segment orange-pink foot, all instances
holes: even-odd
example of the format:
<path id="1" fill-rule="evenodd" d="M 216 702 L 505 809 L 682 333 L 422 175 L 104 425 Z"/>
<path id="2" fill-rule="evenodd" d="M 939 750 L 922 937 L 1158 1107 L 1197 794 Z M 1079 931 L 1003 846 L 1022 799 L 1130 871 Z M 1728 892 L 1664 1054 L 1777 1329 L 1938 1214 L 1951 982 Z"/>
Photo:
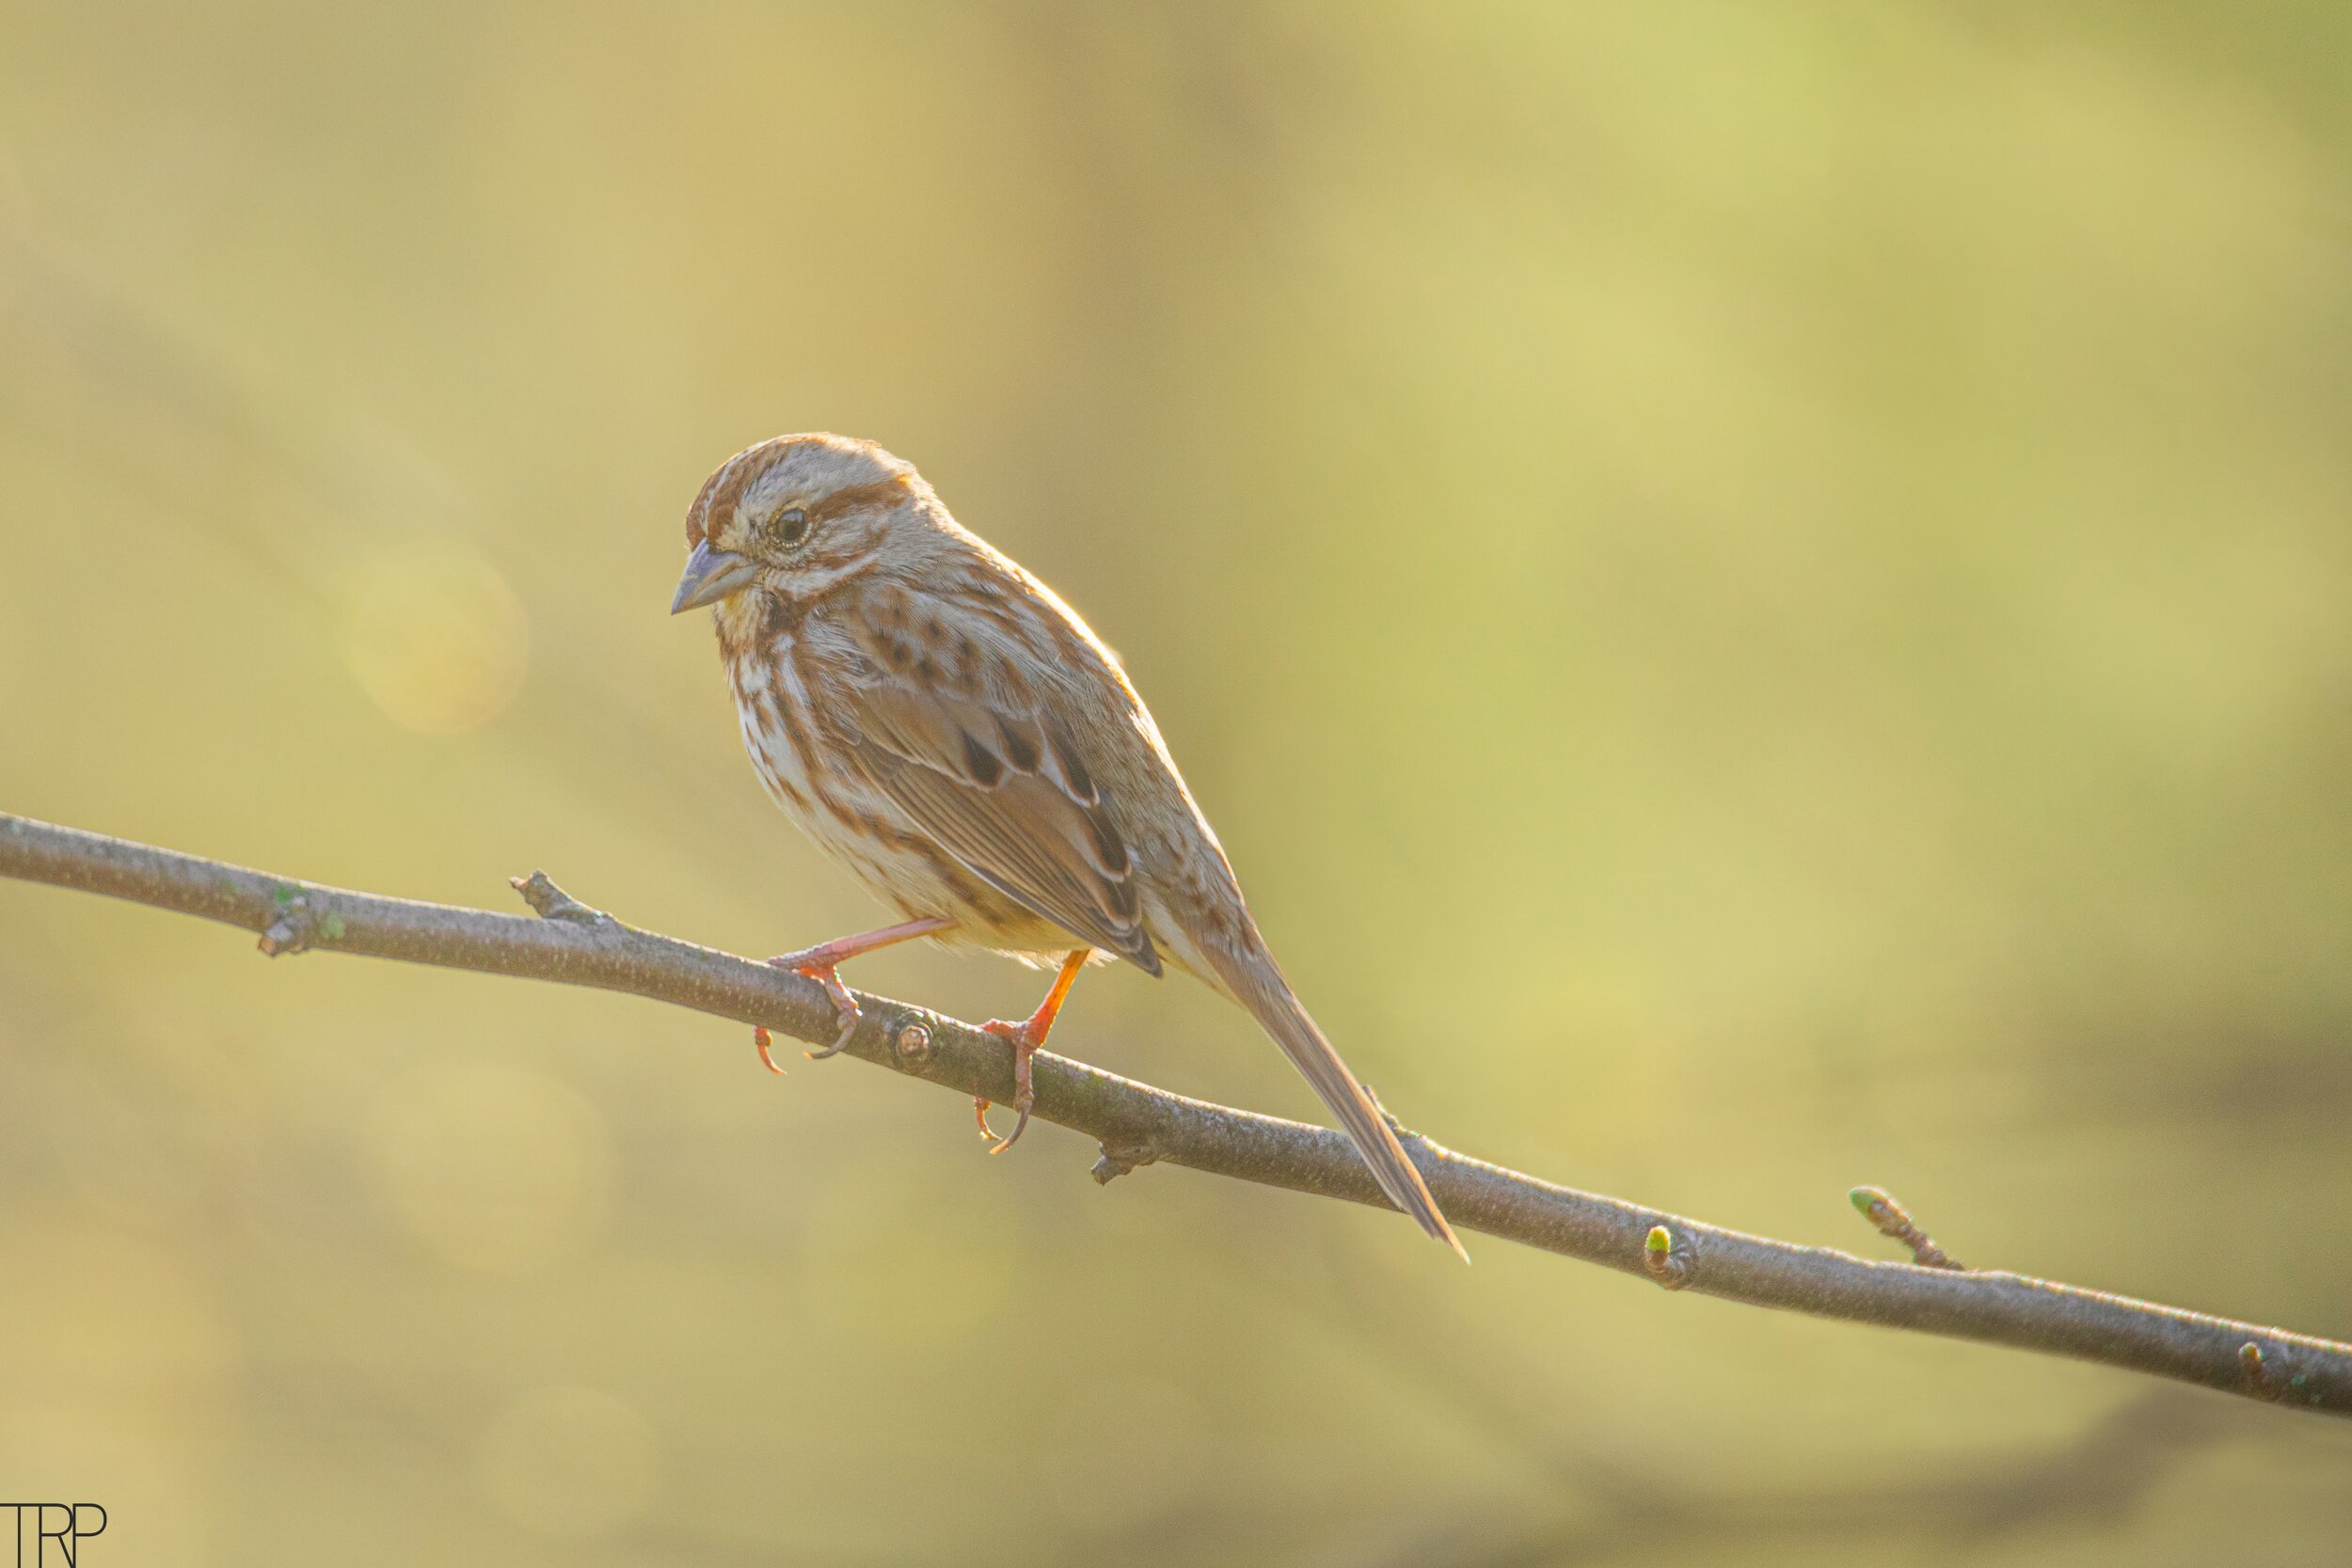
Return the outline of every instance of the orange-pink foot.
<path id="1" fill-rule="evenodd" d="M 1069 954 L 1049 994 L 1028 1020 L 1016 1022 L 993 1019 L 981 1026 L 985 1031 L 1010 1040 L 1014 1047 L 1016 1127 L 1009 1134 L 997 1139 L 988 1125 L 987 1113 L 992 1103 L 983 1097 L 975 1097 L 976 1117 L 981 1136 L 990 1141 L 989 1153 L 1001 1154 L 1018 1141 L 1029 1122 L 1035 1101 L 1032 1057 L 1045 1041 L 1079 970 L 1089 955 L 1089 950 L 1082 949 Z"/>
<path id="2" fill-rule="evenodd" d="M 853 996 L 836 974 L 837 964 L 886 946 L 953 927 L 953 920 L 934 916 L 823 942 L 801 951 L 769 958 L 766 961 L 819 982 L 833 1003 L 840 1027 L 831 1046 L 803 1053 L 810 1060 L 822 1059 L 837 1054 L 849 1045 L 863 1016 Z M 763 1063 L 773 1072 L 783 1073 L 770 1053 L 773 1038 L 764 1026 L 755 1026 L 755 1044 Z"/>

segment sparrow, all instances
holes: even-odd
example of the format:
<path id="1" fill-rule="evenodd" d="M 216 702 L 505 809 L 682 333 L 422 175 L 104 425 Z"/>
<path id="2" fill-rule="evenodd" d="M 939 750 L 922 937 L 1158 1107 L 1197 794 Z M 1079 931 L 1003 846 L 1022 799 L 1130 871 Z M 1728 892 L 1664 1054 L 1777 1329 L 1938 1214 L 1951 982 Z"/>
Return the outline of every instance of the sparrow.
<path id="1" fill-rule="evenodd" d="M 902 920 L 771 959 L 824 984 L 843 1025 L 824 1057 L 847 1045 L 859 1012 L 836 968 L 852 958 L 915 938 L 996 953 L 1057 974 L 1031 1017 L 986 1024 L 1015 1048 L 1017 1121 L 1008 1135 L 991 1135 L 984 1099 L 975 1112 L 994 1153 L 1020 1138 L 1034 1104 L 1031 1056 L 1045 1042 L 1082 965 L 1118 958 L 1156 976 L 1172 967 L 1192 974 L 1249 1012 L 1336 1116 L 1391 1202 L 1468 1259 L 1387 1117 L 1295 995 L 1253 919 L 1228 859 L 1122 665 L 1075 611 L 1037 578 L 959 523 L 914 467 L 870 441 L 820 433 L 780 436 L 736 453 L 708 477 L 686 515 L 687 562 L 672 602 L 673 614 L 709 606 L 744 744 L 766 793 L 810 837 Z"/>

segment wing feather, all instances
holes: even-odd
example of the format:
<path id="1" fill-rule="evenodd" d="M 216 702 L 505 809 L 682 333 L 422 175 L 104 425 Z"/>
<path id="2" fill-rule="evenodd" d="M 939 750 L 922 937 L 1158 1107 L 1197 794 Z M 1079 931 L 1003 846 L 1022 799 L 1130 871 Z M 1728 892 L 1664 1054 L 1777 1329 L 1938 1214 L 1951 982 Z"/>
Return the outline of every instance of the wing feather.
<path id="1" fill-rule="evenodd" d="M 908 657 L 904 634 L 870 634 L 861 677 L 842 680 L 822 705 L 845 757 L 949 853 L 1007 897 L 1071 933 L 1073 943 L 1104 948 L 1157 975 L 1162 962 L 1144 926 L 1131 856 L 1101 781 L 1086 765 L 1075 739 L 1006 658 L 977 638 L 947 638 L 956 652 L 951 659 Z"/>

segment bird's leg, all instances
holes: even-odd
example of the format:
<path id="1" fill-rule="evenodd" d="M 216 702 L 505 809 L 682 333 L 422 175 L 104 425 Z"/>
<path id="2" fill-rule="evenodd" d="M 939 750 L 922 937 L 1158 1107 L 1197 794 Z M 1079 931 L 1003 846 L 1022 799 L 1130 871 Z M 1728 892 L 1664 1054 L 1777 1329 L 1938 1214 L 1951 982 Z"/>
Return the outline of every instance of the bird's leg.
<path id="1" fill-rule="evenodd" d="M 847 1046 L 862 1016 L 856 1002 L 834 971 L 840 963 L 884 947 L 953 927 L 954 920 L 933 915 L 852 936 L 829 941 L 805 949 L 767 958 L 768 964 L 787 969 L 818 981 L 826 990 L 834 1006 L 841 1027 L 834 1042 L 824 1049 L 803 1053 L 810 1059 L 822 1059 L 837 1053 Z M 771 1056 L 771 1037 L 766 1026 L 755 1026 L 755 1043 L 763 1063 L 773 1072 L 783 1072 Z"/>
<path id="2" fill-rule="evenodd" d="M 1090 950 L 1082 948 L 1068 955 L 1051 990 L 1031 1017 L 1024 1022 L 992 1021 L 981 1026 L 988 1032 L 1009 1039 L 1015 1047 L 1016 1125 L 1010 1133 L 998 1140 L 990 1130 L 986 1116 L 992 1102 L 982 1097 L 975 1097 L 976 1117 L 982 1137 L 991 1140 L 990 1153 L 1002 1153 L 1020 1138 L 1030 1117 L 1035 1099 L 1032 1070 L 1032 1055 L 1044 1042 L 1081 967 L 1089 958 Z"/>

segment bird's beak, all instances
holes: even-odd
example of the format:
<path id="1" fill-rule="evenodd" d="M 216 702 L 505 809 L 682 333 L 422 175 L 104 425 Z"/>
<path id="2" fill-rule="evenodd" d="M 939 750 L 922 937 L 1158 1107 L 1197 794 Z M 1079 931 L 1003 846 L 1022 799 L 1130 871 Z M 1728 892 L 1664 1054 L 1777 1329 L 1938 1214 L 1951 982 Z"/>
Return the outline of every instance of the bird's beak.
<path id="1" fill-rule="evenodd" d="M 695 545 L 676 588 L 672 606 L 673 615 L 715 602 L 749 586 L 757 570 L 755 563 L 741 555 L 715 549 L 706 541 Z"/>

